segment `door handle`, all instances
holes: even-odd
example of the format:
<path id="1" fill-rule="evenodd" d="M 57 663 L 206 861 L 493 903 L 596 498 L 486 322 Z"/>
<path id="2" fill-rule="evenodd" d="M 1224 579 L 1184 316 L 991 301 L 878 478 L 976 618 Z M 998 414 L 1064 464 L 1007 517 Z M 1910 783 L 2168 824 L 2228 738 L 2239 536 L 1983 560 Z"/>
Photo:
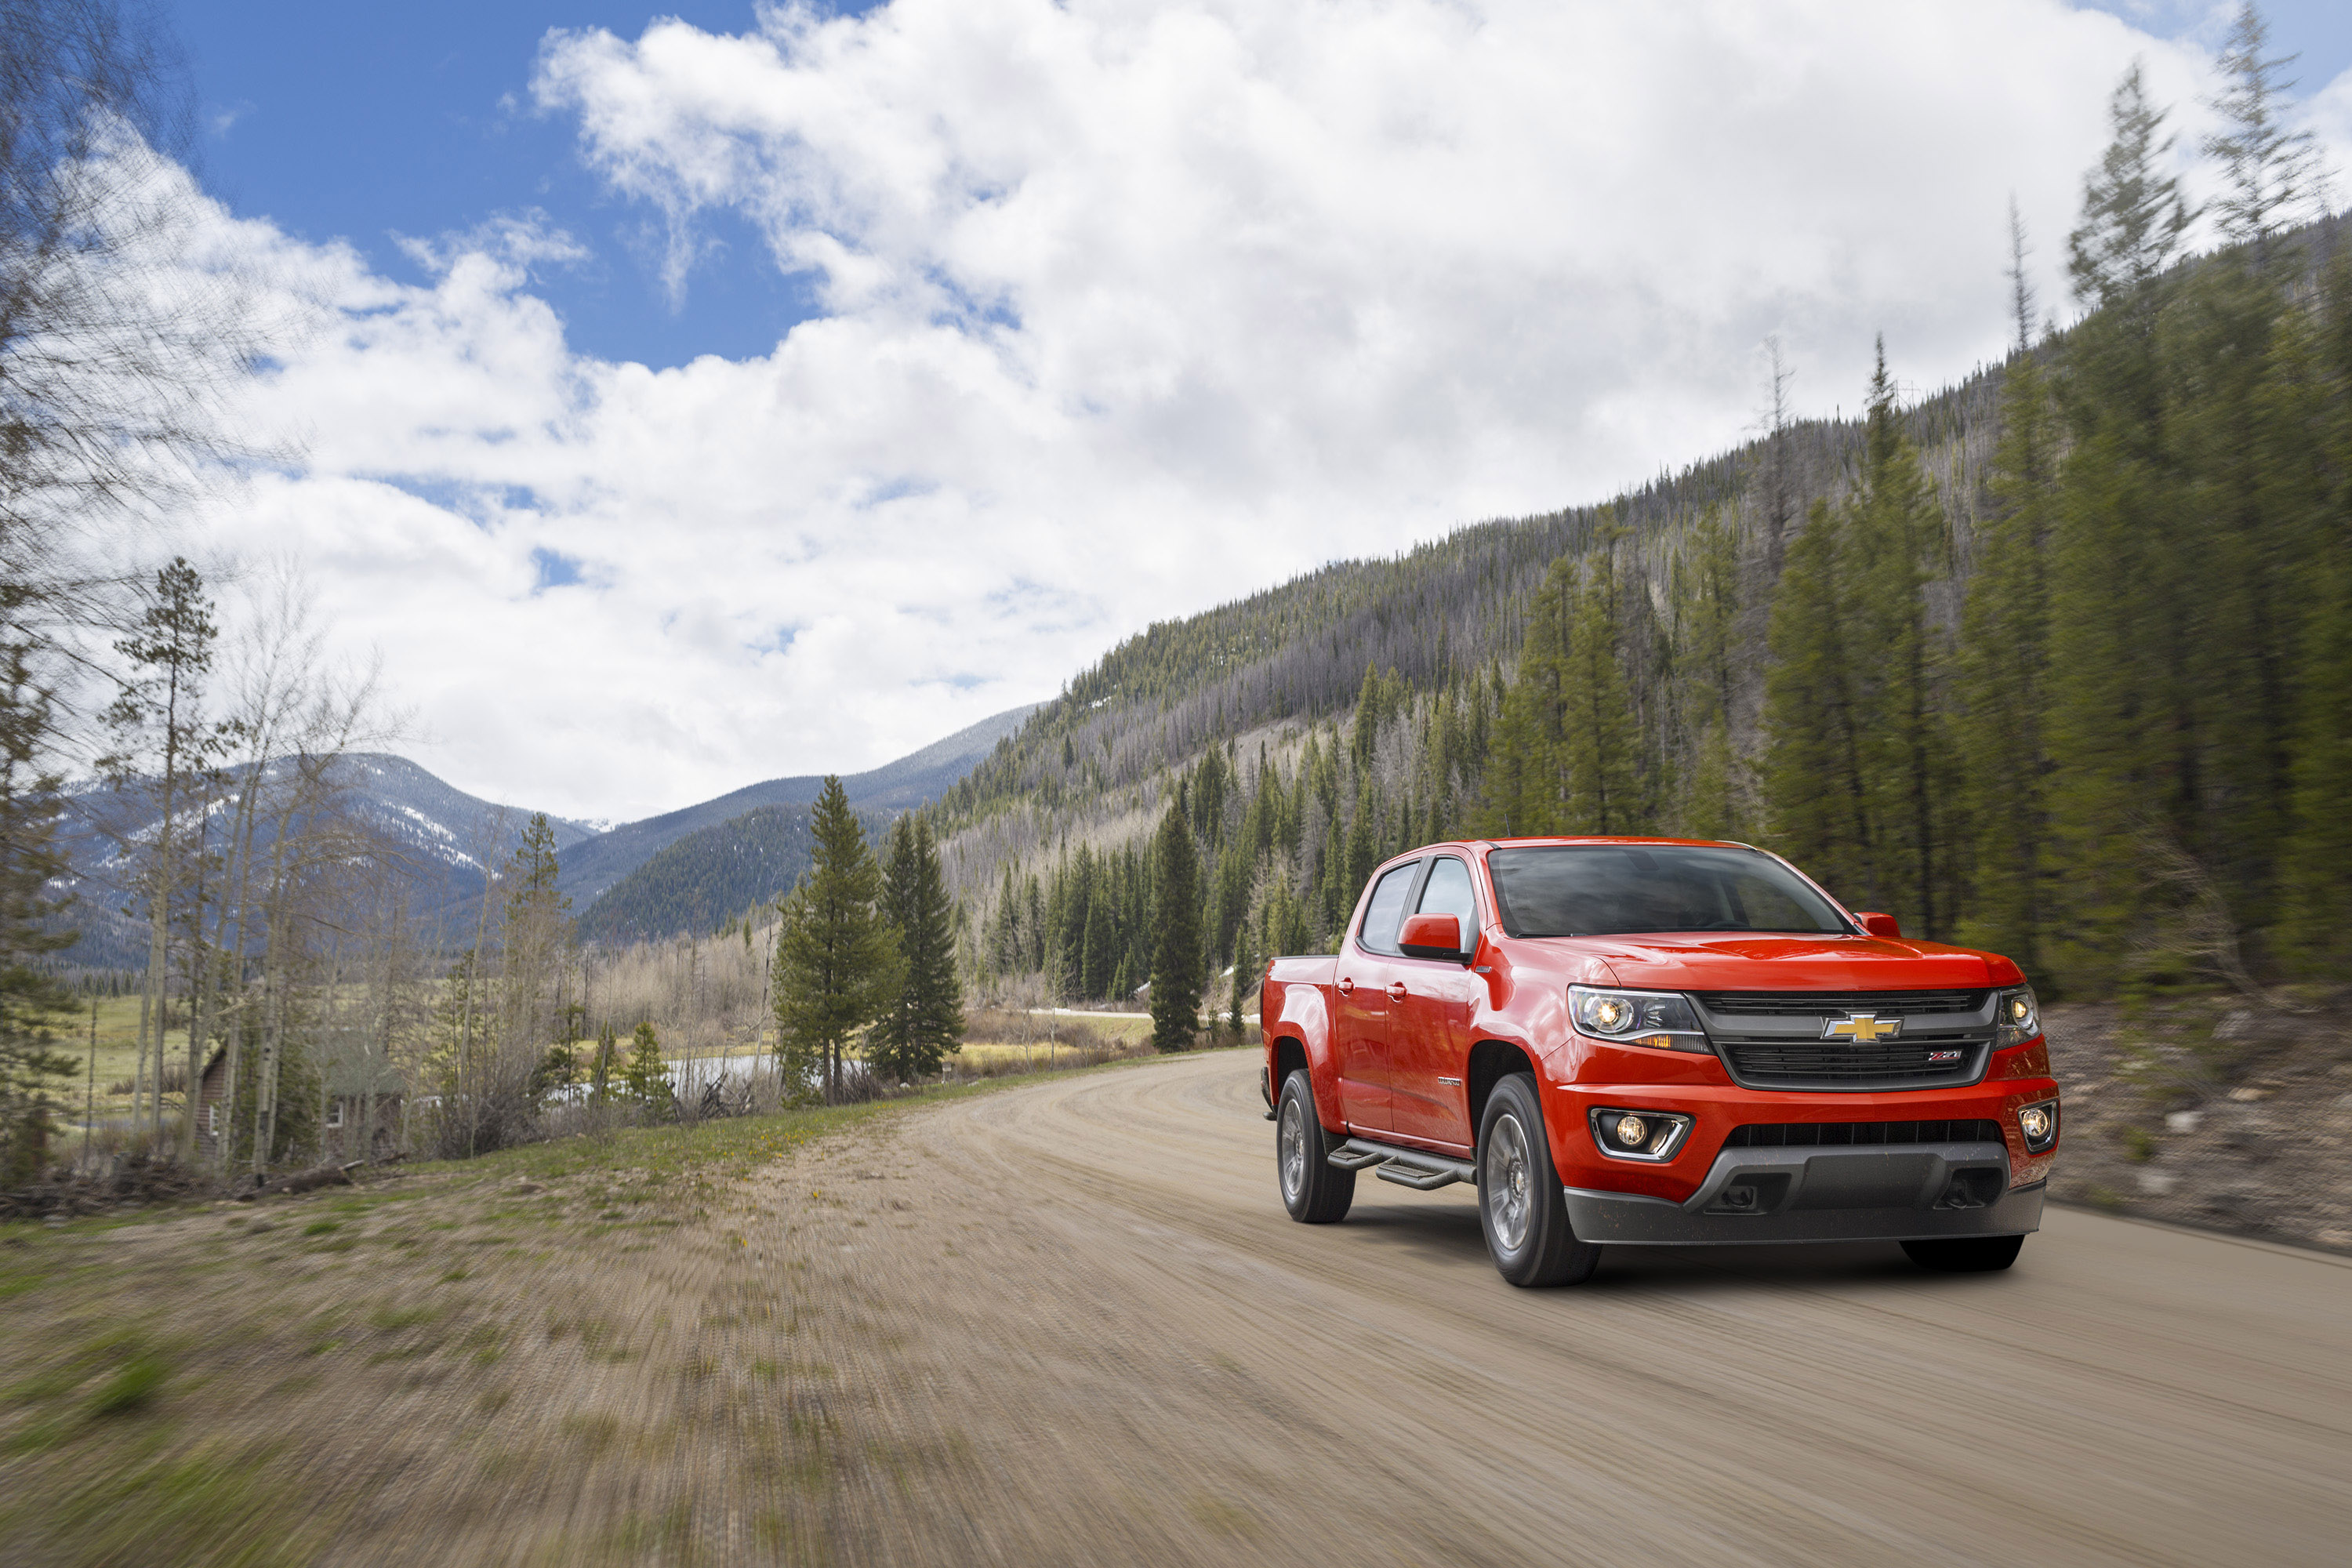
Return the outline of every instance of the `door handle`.
<path id="1" fill-rule="evenodd" d="M 1342 976 L 1336 982 L 1338 991 L 1343 995 L 1350 994 L 1355 987 L 1355 984 L 1350 977 Z"/>
<path id="2" fill-rule="evenodd" d="M 1388 996 L 1393 1001 L 1401 1003 L 1406 999 L 1408 994 L 1406 985 L 1402 981 L 1391 982 L 1386 989 Z"/>

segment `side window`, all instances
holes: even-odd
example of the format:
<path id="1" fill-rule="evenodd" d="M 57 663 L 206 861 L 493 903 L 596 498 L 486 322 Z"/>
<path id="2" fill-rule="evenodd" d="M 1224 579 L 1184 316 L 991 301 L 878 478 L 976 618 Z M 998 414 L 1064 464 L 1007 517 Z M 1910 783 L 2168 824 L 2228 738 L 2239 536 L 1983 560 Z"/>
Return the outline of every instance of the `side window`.
<path id="1" fill-rule="evenodd" d="M 1393 868 L 1381 877 L 1373 889 L 1359 935 L 1360 944 L 1368 951 L 1386 954 L 1399 953 L 1397 940 L 1411 885 L 1419 869 L 1418 861 Z"/>
<path id="2" fill-rule="evenodd" d="M 1461 917 L 1465 934 L 1474 936 L 1478 928 L 1475 900 L 1466 866 L 1459 859 L 1444 856 L 1433 862 L 1416 912 L 1456 915 Z"/>

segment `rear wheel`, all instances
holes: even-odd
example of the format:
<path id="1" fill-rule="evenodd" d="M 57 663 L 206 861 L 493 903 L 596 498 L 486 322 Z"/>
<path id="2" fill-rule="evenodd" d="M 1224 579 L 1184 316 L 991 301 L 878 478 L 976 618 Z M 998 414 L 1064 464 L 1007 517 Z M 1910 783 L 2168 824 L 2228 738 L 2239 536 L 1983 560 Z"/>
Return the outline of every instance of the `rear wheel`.
<path id="1" fill-rule="evenodd" d="M 1333 1223 L 1344 1218 L 1352 1204 L 1356 1173 L 1329 1164 L 1330 1145 L 1315 1108 L 1308 1072 L 1298 1068 L 1285 1082 L 1277 1112 L 1277 1178 L 1286 1208 L 1295 1221 L 1309 1224 Z"/>
<path id="2" fill-rule="evenodd" d="M 1932 1270 L 1946 1272 L 1986 1272 L 2008 1269 L 2019 1256 L 2024 1238 L 2022 1235 L 1905 1240 L 1900 1245 L 1915 1264 Z"/>
<path id="3" fill-rule="evenodd" d="M 1536 1079 L 1521 1072 L 1505 1078 L 1494 1088 L 1481 1121 L 1477 1168 L 1480 1218 L 1490 1255 L 1506 1280 L 1518 1287 L 1538 1287 L 1576 1284 L 1591 1277 L 1600 1260 L 1601 1247 L 1576 1239 L 1545 1135 Z"/>

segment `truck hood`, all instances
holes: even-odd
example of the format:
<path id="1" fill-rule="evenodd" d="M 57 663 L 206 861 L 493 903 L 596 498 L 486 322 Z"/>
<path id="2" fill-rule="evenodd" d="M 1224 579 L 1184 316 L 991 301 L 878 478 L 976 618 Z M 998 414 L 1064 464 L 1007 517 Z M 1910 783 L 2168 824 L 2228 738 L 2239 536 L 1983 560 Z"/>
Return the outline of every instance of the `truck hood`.
<path id="1" fill-rule="evenodd" d="M 1974 988 L 2018 982 L 2015 965 L 1993 955 L 1939 943 L 1857 936 L 1813 936 L 1727 933 L 1629 937 L 1538 939 L 1533 945 L 1559 950 L 1565 967 L 1589 973 L 1596 958 L 1625 986 L 1663 990 L 1861 991 Z"/>

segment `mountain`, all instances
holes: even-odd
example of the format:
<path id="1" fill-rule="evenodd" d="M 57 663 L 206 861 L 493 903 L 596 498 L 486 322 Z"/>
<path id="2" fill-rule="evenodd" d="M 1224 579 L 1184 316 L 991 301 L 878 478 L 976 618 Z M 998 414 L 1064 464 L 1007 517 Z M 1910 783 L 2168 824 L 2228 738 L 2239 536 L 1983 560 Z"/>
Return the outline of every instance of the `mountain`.
<path id="1" fill-rule="evenodd" d="M 583 941 L 615 943 L 715 931 L 749 910 L 769 905 L 794 885 L 810 865 L 813 852 L 812 805 L 764 805 L 694 831 L 668 844 L 614 884 L 579 919 L 579 932 Z M 858 813 L 869 838 L 886 834 L 895 812 L 887 808 Z"/>
<path id="2" fill-rule="evenodd" d="M 446 866 L 469 891 L 478 891 L 481 882 L 480 857 L 498 857 L 509 850 L 534 812 L 480 799 L 459 790 L 405 758 L 384 753 L 354 753 L 341 762 L 354 781 L 351 796 L 355 810 L 376 830 L 408 846 L 418 857 Z M 602 826 L 549 815 L 558 850 L 596 837 Z"/>
<path id="3" fill-rule="evenodd" d="M 550 814 L 561 866 L 561 888 L 587 916 L 583 929 L 652 936 L 709 929 L 789 888 L 807 863 L 805 809 L 823 784 L 821 774 L 769 779 L 693 806 L 610 829 Z M 484 868 L 509 854 L 534 811 L 473 797 L 403 756 L 355 752 L 336 763 L 345 810 L 395 847 L 414 879 L 412 910 L 457 932 L 470 926 L 485 884 Z M 138 967 L 147 959 L 147 922 L 130 908 L 126 845 L 152 836 L 160 815 L 150 791 L 89 782 L 70 788 L 61 839 L 74 873 L 57 889 L 77 898 L 69 918 L 82 936 L 61 962 L 95 967 Z M 877 769 L 843 780 L 854 805 L 871 826 L 935 799 L 1027 719 L 1034 704 L 1003 712 Z M 232 829 L 238 774 L 231 774 L 230 790 L 215 803 L 205 830 L 216 847 Z M 673 845 L 679 848 L 601 914 L 598 898 Z M 294 764 L 279 761 L 264 776 L 275 779 Z M 709 835 L 691 845 L 679 842 L 706 829 Z"/>
<path id="4" fill-rule="evenodd" d="M 701 829 L 718 826 L 761 806 L 812 805 L 824 782 L 821 774 L 770 779 L 677 811 L 627 824 L 561 850 L 559 886 L 584 913 L 610 889 L 667 847 Z M 997 714 L 879 768 L 842 779 L 852 805 L 860 811 L 893 813 L 927 805 L 952 786 L 1023 724 L 1039 705 L 1031 704 Z M 772 894 L 761 894 L 723 910 L 722 919 Z"/>
<path id="5" fill-rule="evenodd" d="M 481 863 L 509 852 L 532 811 L 481 799 L 457 789 L 408 759 L 388 753 L 353 752 L 333 763 L 347 813 L 392 846 L 410 870 L 416 890 L 414 908 L 425 913 L 473 900 L 485 885 Z M 59 886 L 78 900 L 68 918 L 82 935 L 63 962 L 100 967 L 134 967 L 146 962 L 147 926 L 142 915 L 131 911 L 126 845 L 152 837 L 161 815 L 152 789 L 136 785 L 121 790 L 92 780 L 70 787 L 59 837 L 74 873 Z M 231 771 L 223 794 L 214 801 L 203 831 L 216 849 L 232 831 L 245 769 Z M 550 816 L 559 849 L 595 837 L 596 825 Z M 279 760 L 263 771 L 265 784 L 287 776 L 295 763 Z M 257 837 L 257 852 L 266 855 L 269 840 L 266 822 Z M 182 832 L 193 830 L 192 817 L 183 820 Z"/>

